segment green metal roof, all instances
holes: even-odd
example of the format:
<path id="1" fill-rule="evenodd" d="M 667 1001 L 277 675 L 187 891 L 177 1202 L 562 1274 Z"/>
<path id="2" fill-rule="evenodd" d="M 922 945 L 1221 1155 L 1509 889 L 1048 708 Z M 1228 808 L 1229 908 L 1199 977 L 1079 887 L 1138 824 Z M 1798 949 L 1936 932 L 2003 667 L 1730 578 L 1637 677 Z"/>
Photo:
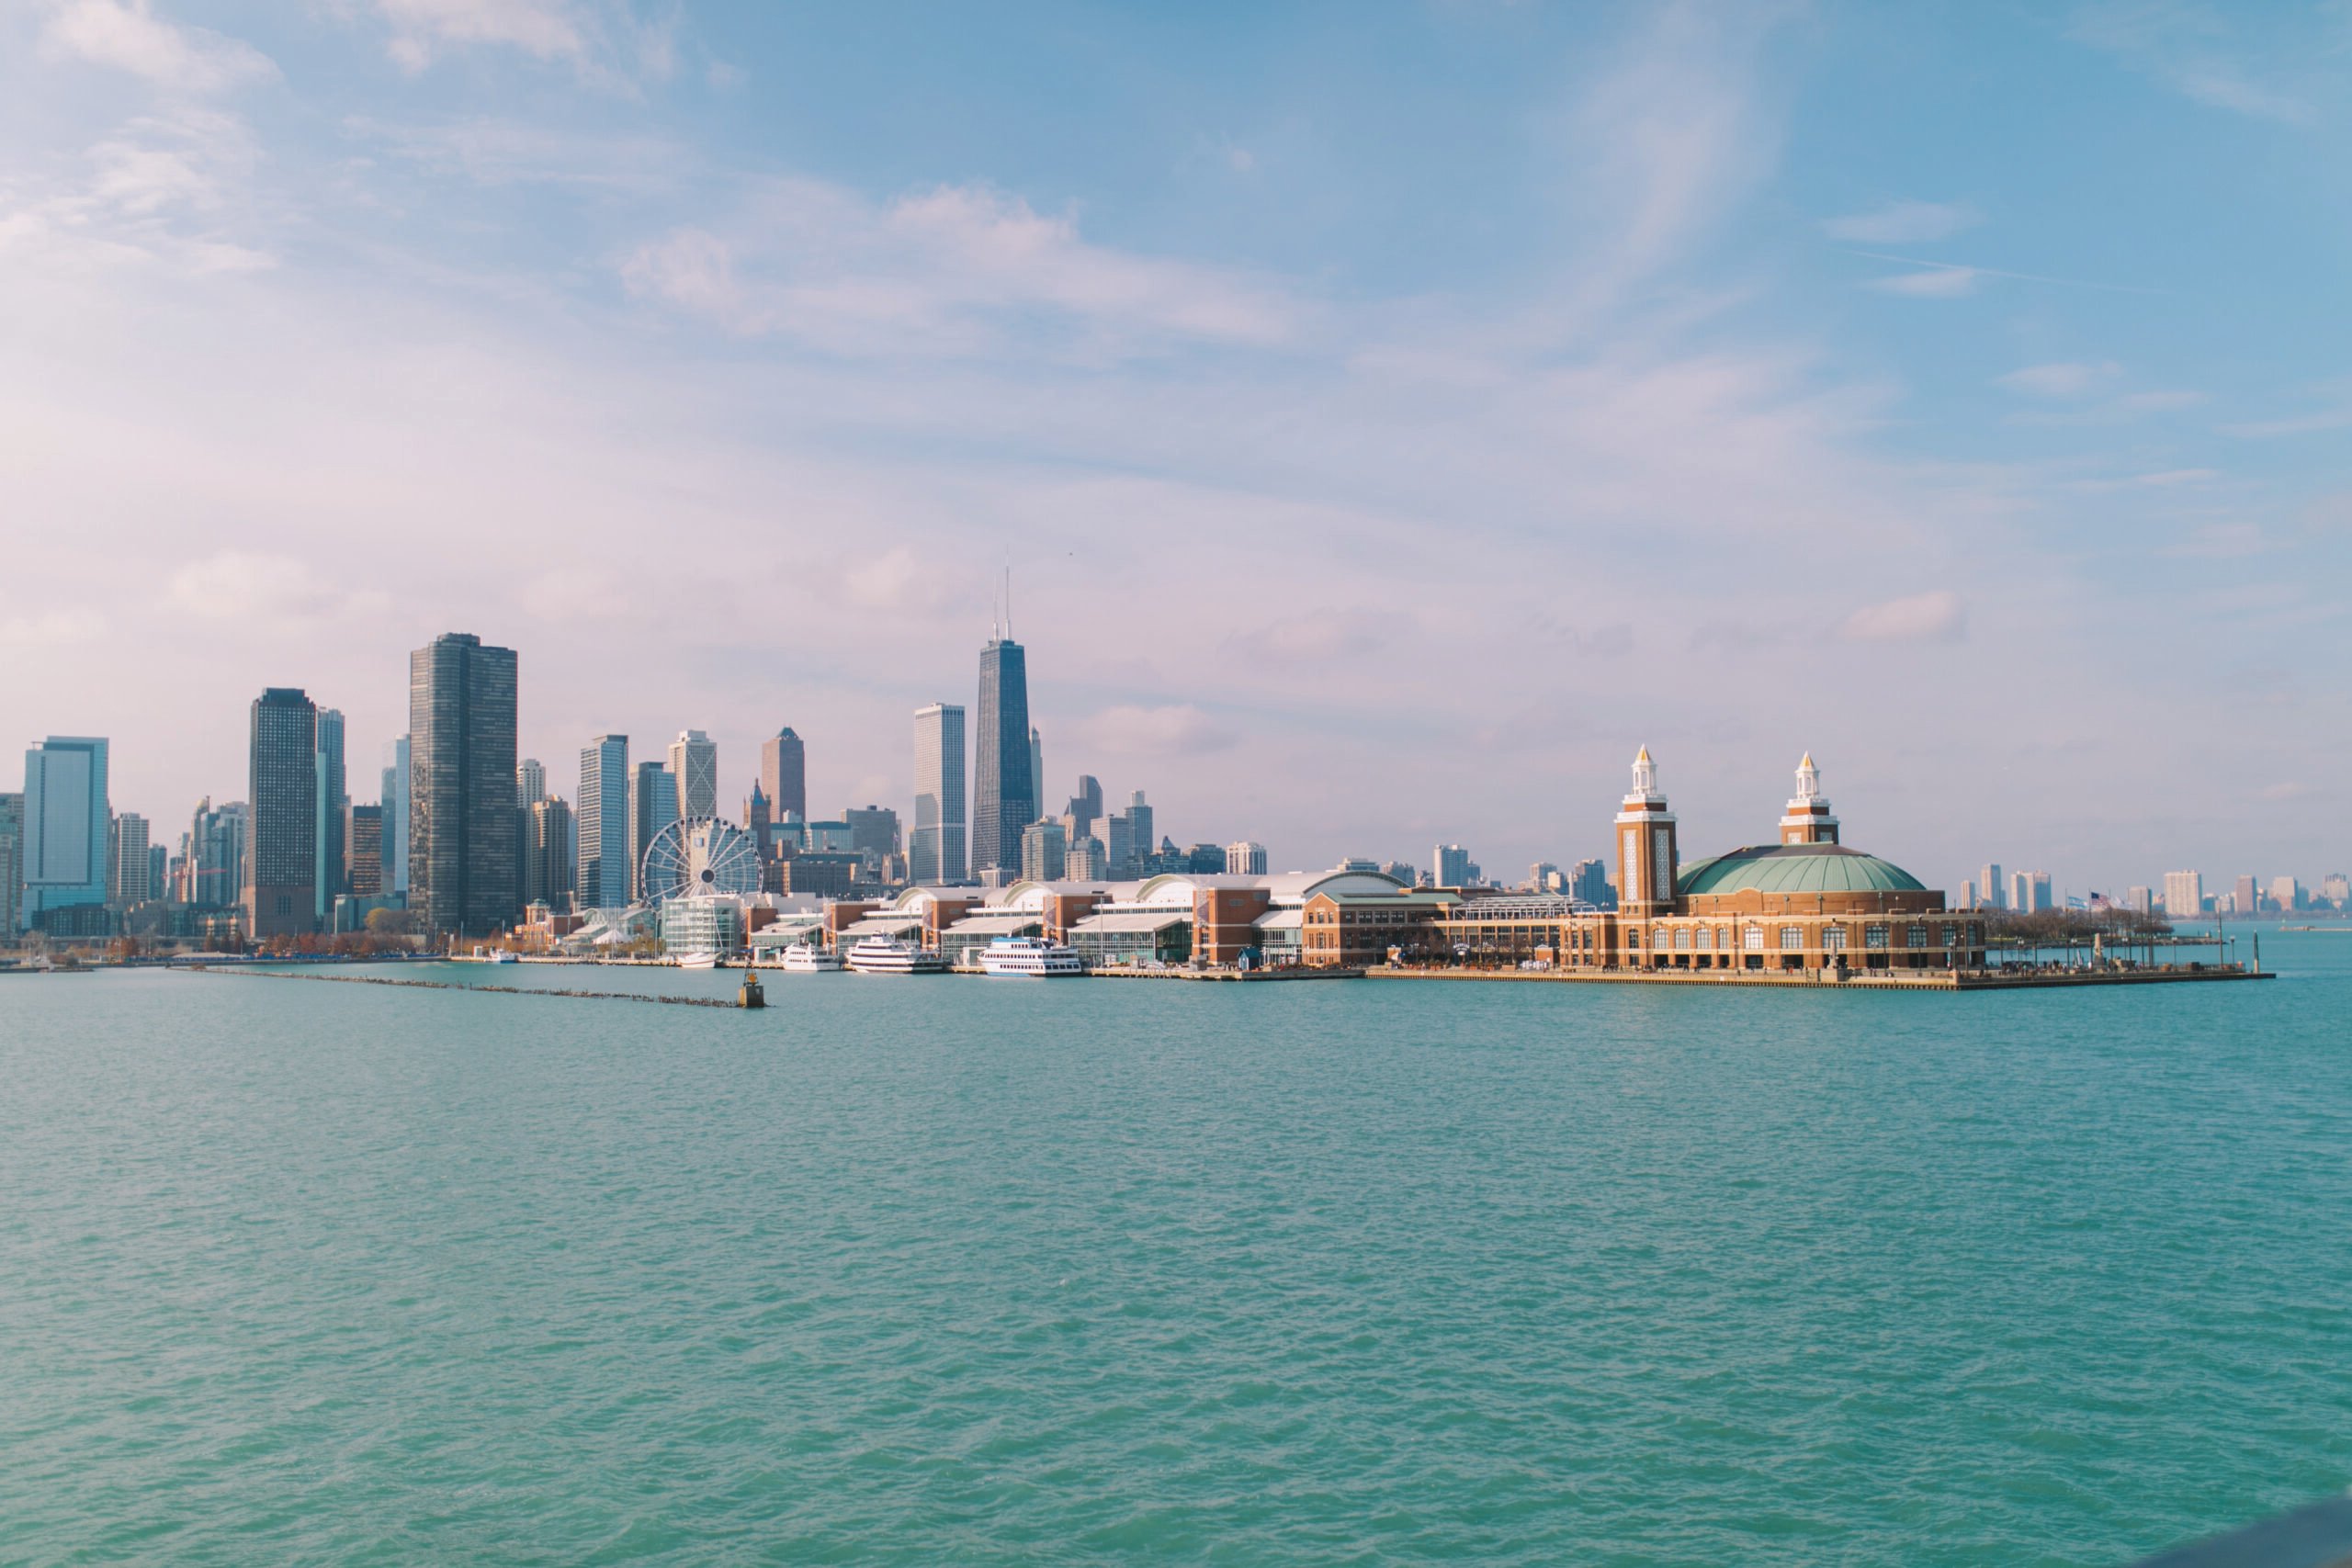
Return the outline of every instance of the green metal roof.
<path id="1" fill-rule="evenodd" d="M 1827 844 L 1795 844 L 1743 848 L 1685 866 L 1676 881 L 1679 896 L 1718 895 L 1751 890 L 1766 893 L 1907 892 L 1924 890 L 1924 885 L 1905 870 L 1879 858 L 1843 846 Z"/>

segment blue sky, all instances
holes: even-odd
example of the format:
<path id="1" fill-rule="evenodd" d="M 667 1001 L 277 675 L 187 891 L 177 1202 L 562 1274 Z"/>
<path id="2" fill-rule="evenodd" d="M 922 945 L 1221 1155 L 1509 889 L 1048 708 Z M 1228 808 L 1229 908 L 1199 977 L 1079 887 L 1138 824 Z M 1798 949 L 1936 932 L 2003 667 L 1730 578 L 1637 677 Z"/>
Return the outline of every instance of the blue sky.
<path id="1" fill-rule="evenodd" d="M 736 793 L 762 733 L 788 722 L 808 738 L 819 801 L 906 803 L 912 707 L 970 696 L 997 570 L 1010 558 L 1052 784 L 1147 789 L 1180 839 L 1261 838 L 1284 866 L 1462 840 L 1492 870 L 1599 853 L 1634 746 L 1657 754 L 1694 853 L 1768 836 L 1799 752 L 1817 754 L 1850 837 L 1950 886 L 1987 857 L 2104 890 L 2179 867 L 2315 876 L 2352 862 L 2346 810 L 2352 267 L 2352 9 L 2329 6 L 1326 6 L 1156 8 L 628 5 L 616 0 L 21 0 L 0 6 L 0 649 L 15 731 L 114 736 L 117 807 L 166 818 L 243 791 L 244 705 L 264 683 L 298 683 L 350 715 L 355 778 L 403 722 L 405 649 L 462 628 L 523 650 L 526 747 L 560 780 L 588 735 L 710 730 Z"/>

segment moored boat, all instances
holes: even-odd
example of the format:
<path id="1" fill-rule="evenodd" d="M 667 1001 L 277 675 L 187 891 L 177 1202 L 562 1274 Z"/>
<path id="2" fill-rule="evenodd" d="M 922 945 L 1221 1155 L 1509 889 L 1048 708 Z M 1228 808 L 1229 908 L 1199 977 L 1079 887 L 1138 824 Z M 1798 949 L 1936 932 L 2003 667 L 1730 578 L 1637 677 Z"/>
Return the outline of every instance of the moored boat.
<path id="1" fill-rule="evenodd" d="M 869 937 L 854 945 L 846 958 L 846 967 L 855 973 L 901 975 L 944 973 L 946 961 L 937 953 L 893 938 Z"/>
<path id="2" fill-rule="evenodd" d="M 1084 975 L 1087 966 L 1077 951 L 1037 936 L 1001 936 L 992 940 L 980 953 L 978 963 L 985 973 L 995 977 L 1049 977 Z"/>
<path id="3" fill-rule="evenodd" d="M 786 971 L 798 973 L 841 972 L 845 964 L 840 955 L 807 943 L 801 943 L 784 949 L 778 965 Z"/>
<path id="4" fill-rule="evenodd" d="M 677 954 L 674 964 L 681 969 L 698 970 L 713 970 L 718 965 L 718 953 L 709 951 L 700 951 Z"/>

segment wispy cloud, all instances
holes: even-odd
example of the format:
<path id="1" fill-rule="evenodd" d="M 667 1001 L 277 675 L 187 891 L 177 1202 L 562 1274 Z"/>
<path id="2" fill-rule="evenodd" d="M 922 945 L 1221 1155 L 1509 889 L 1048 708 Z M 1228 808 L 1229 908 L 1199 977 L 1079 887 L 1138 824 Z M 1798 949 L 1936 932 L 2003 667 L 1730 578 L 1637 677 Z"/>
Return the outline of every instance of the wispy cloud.
<path id="1" fill-rule="evenodd" d="M 1043 216 L 1019 198 L 983 186 L 939 186 L 877 206 L 835 186 L 787 179 L 765 186 L 722 233 L 708 226 L 685 226 L 639 246 L 621 264 L 621 276 L 632 291 L 709 317 L 738 334 L 790 336 L 835 352 L 954 355 L 1015 346 L 1045 326 L 1046 339 L 1060 349 L 1118 355 L 1190 341 L 1260 346 L 1278 345 L 1298 333 L 1307 311 L 1279 286 L 1228 271 L 1098 245 L 1081 237 L 1074 216 Z"/>
<path id="2" fill-rule="evenodd" d="M 1237 738 L 1195 705 L 1182 704 L 1161 705 L 1120 705 L 1102 710 L 1085 721 L 1084 728 L 1089 740 L 1104 751 L 1122 757 L 1166 757 L 1230 750 Z"/>
<path id="3" fill-rule="evenodd" d="M 1941 241 L 1981 223 L 1981 215 L 1965 204 L 1944 204 L 1900 200 L 1872 211 L 1827 220 L 1822 227 L 1830 238 L 1851 243 L 1882 245 L 1922 243 Z"/>
<path id="4" fill-rule="evenodd" d="M 2300 93 L 2270 79 L 2250 63 L 2224 12 L 2184 0 L 2109 0 L 2079 8 L 2069 32 L 2075 39 L 2113 55 L 2194 102 L 2245 116 L 2299 126 L 2314 123 L 2316 112 Z M 2253 13 L 2240 10 L 2240 19 Z"/>
<path id="5" fill-rule="evenodd" d="M 2243 438 L 2266 439 L 2287 437 L 2352 428 L 2352 400 L 2305 413 L 2276 419 L 2224 424 L 2222 428 L 2225 434 Z"/>
<path id="6" fill-rule="evenodd" d="M 579 13 L 563 0 L 376 0 L 377 8 L 390 28 L 390 51 L 395 60 L 411 70 L 423 70 L 440 50 L 471 45 L 508 46 L 542 60 L 579 60 L 586 53 L 587 41 Z"/>
<path id="7" fill-rule="evenodd" d="M 65 0 L 52 7 L 39 44 L 42 57 L 52 62 L 70 59 L 128 72 L 168 91 L 207 96 L 277 75 L 272 60 L 246 43 L 203 28 L 178 25 L 154 16 L 150 0 Z"/>
<path id="8" fill-rule="evenodd" d="M 1884 276 L 1870 280 L 1869 287 L 1877 291 L 1910 298 L 1940 299 L 1965 297 L 1975 292 L 1983 274 L 1978 269 L 1958 265 L 1926 266 L 1913 272 Z"/>
<path id="9" fill-rule="evenodd" d="M 2078 362 L 2054 362 L 2023 367 L 1996 378 L 1999 385 L 2014 392 L 2039 398 L 2078 398 L 2110 383 L 2121 374 L 2121 367 L 2111 361 L 2093 363 Z"/>
<path id="10" fill-rule="evenodd" d="M 1917 595 L 1894 599 L 1858 609 L 1845 621 L 1841 634 L 1849 640 L 1874 642 L 1959 640 L 1965 633 L 1966 618 L 1962 598 L 1951 590 L 1938 590 Z"/>

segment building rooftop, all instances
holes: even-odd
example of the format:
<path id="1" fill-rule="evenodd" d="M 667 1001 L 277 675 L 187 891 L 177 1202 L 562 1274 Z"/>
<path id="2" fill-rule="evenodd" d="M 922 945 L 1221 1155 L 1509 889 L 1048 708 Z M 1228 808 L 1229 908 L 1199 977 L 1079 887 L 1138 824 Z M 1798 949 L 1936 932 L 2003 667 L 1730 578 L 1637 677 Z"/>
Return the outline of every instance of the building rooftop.
<path id="1" fill-rule="evenodd" d="M 1677 881 L 1677 893 L 1683 897 L 1731 894 L 1745 891 L 1781 894 L 1924 891 L 1924 884 L 1905 870 L 1877 857 L 1841 845 L 1816 843 L 1747 847 L 1684 866 Z"/>

